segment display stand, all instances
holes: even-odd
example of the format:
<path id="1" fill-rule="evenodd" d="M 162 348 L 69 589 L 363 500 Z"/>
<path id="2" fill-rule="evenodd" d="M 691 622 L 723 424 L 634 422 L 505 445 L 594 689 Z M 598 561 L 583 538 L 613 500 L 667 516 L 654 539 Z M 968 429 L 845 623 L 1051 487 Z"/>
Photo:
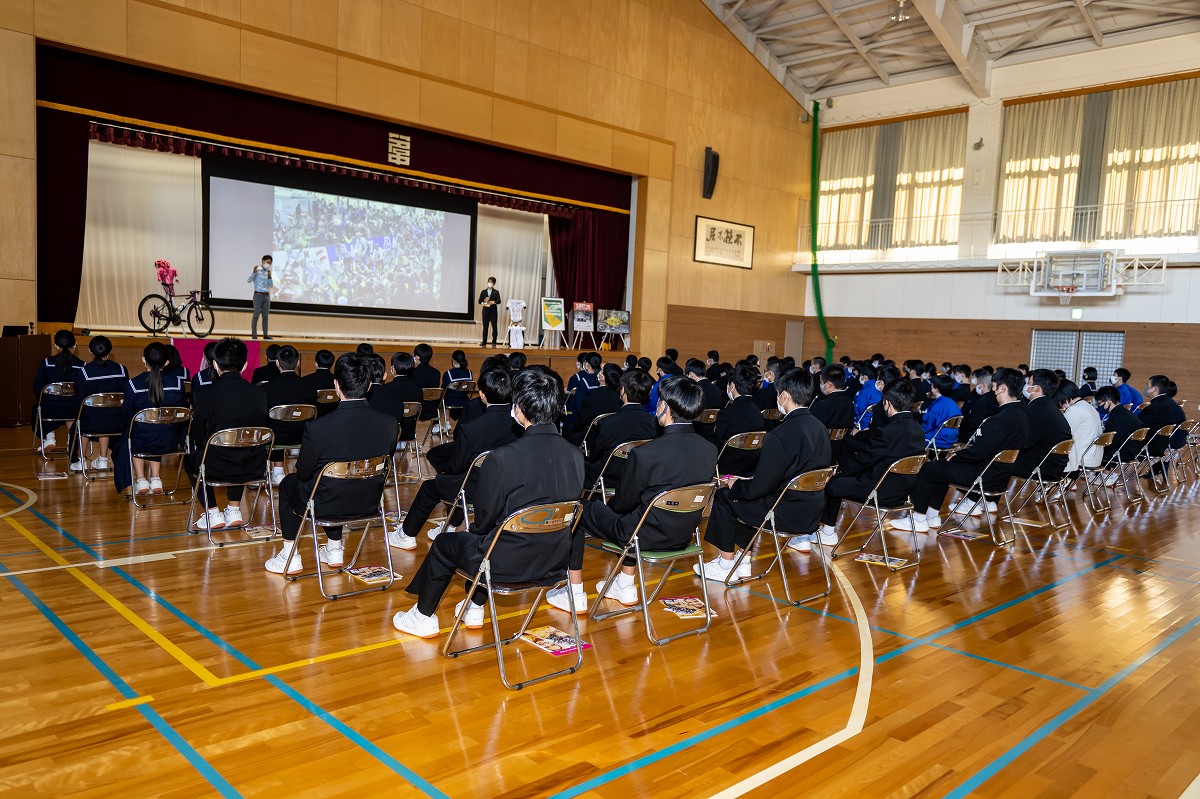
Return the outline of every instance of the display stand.
<path id="1" fill-rule="evenodd" d="M 545 330 L 539 346 L 543 349 L 555 349 L 559 348 L 568 349 L 568 344 L 565 334 L 563 330 Z"/>

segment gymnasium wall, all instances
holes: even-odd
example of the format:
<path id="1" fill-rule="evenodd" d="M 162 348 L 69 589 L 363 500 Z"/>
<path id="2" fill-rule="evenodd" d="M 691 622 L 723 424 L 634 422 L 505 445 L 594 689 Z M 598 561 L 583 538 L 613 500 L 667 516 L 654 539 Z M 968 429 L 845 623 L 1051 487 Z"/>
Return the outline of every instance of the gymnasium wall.
<path id="1" fill-rule="evenodd" d="M 803 279 L 791 273 L 799 209 L 806 194 L 809 128 L 799 122 L 800 107 L 697 0 L 251 0 L 36 0 L 0 0 L 0 111 L 0 168 L 7 191 L 0 207 L 0 237 L 13 255 L 0 266 L 0 313 L 21 315 L 33 309 L 33 198 L 34 38 L 95 53 L 630 174 L 641 176 L 634 287 L 635 347 L 660 352 L 668 336 L 667 304 L 785 314 L 803 306 Z M 694 216 L 698 213 L 757 226 L 754 270 L 694 264 L 691 259 Z M 721 152 L 721 177 L 712 201 L 699 198 L 704 146 Z"/>

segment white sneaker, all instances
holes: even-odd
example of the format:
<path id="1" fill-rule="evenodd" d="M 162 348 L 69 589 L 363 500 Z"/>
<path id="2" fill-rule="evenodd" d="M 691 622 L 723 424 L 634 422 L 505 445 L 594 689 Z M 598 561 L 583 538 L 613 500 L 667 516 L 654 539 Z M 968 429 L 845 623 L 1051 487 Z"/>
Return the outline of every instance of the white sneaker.
<path id="1" fill-rule="evenodd" d="M 427 535 L 430 540 L 434 540 L 443 533 L 451 533 L 458 532 L 457 528 L 450 525 L 448 521 L 444 521 L 431 528 L 427 533 Z"/>
<path id="2" fill-rule="evenodd" d="M 109 469 L 109 459 L 104 457 L 97 457 L 91 461 L 90 466 L 92 469 L 100 471 L 105 471 Z"/>
<path id="3" fill-rule="evenodd" d="M 224 510 L 224 524 L 226 528 L 244 527 L 244 522 L 239 508 L 231 505 Z"/>
<path id="4" fill-rule="evenodd" d="M 387 541 L 389 546 L 407 551 L 415 550 L 417 544 L 417 538 L 405 534 L 402 528 L 398 528 L 387 533 Z"/>
<path id="5" fill-rule="evenodd" d="M 42 449 L 44 453 L 54 449 L 56 446 L 56 436 L 54 432 L 51 432 L 46 435 L 42 441 Z"/>
<path id="6" fill-rule="evenodd" d="M 265 562 L 264 567 L 267 571 L 276 574 L 285 574 L 284 570 L 287 565 L 288 549 L 286 545 L 282 549 Z M 303 566 L 301 554 L 298 550 L 292 555 L 290 567 L 288 567 L 287 574 L 297 574 L 303 571 Z"/>
<path id="7" fill-rule="evenodd" d="M 693 571 L 698 575 L 713 581 L 724 582 L 728 577 L 736 559 L 726 560 L 718 556 L 712 560 L 704 563 L 702 571 L 699 564 L 693 566 Z M 749 557 L 746 557 L 737 571 L 735 579 L 740 579 L 751 576 Z"/>
<path id="8" fill-rule="evenodd" d="M 983 514 L 983 502 L 980 500 L 963 497 L 950 506 L 950 514 L 978 516 Z"/>
<path id="9" fill-rule="evenodd" d="M 462 625 L 469 629 L 479 629 L 483 627 L 484 617 L 484 606 L 475 604 L 472 602 L 463 617 Z M 455 606 L 455 613 L 456 619 L 463 606 L 468 600 L 464 599 Z"/>
<path id="10" fill-rule="evenodd" d="M 1116 485 L 1119 479 L 1118 473 L 1114 470 L 1115 471 L 1110 471 L 1104 479 L 1104 485 L 1110 487 Z"/>
<path id="11" fill-rule="evenodd" d="M 638 595 L 636 582 L 632 581 L 626 585 L 622 585 L 621 580 L 621 575 L 618 575 L 609 588 L 607 593 L 603 595 L 604 598 L 614 600 L 623 605 L 630 606 L 638 604 Z M 604 581 L 597 582 L 596 589 L 598 593 L 604 589 Z"/>
<path id="12" fill-rule="evenodd" d="M 272 471 L 271 480 L 273 485 L 278 486 L 284 478 L 285 473 L 282 467 L 274 467 Z"/>
<path id="13" fill-rule="evenodd" d="M 333 568 L 341 568 L 344 564 L 344 543 L 340 540 L 336 541 L 328 540 L 326 544 L 319 547 L 318 554 L 321 562 Z"/>
<path id="14" fill-rule="evenodd" d="M 422 615 L 415 605 L 407 611 L 396 613 L 393 617 L 393 625 L 398 630 L 420 638 L 433 638 L 438 636 L 440 632 L 440 625 L 436 615 L 428 616 Z"/>
<path id="15" fill-rule="evenodd" d="M 151 492 L 151 483 L 145 479 L 137 479 L 135 485 L 134 490 L 137 495 L 144 495 Z"/>
<path id="16" fill-rule="evenodd" d="M 926 513 L 926 522 L 931 530 L 939 528 L 942 526 L 942 518 L 937 514 Z"/>
<path id="17" fill-rule="evenodd" d="M 83 471 L 83 460 L 78 460 L 71 463 L 69 468 L 71 472 L 79 473 Z"/>
<path id="18" fill-rule="evenodd" d="M 225 515 L 219 508 L 210 508 L 206 515 L 202 513 L 196 521 L 196 528 L 202 531 L 223 529 L 225 526 Z"/>
<path id="19" fill-rule="evenodd" d="M 803 553 L 810 553 L 812 549 L 812 535 L 806 534 L 792 536 L 788 542 L 787 546 L 796 551 Z"/>
<path id="20" fill-rule="evenodd" d="M 890 528 L 904 532 L 910 532 L 929 533 L 930 527 L 926 517 L 919 514 L 907 514 L 898 518 L 889 521 Z"/>
<path id="21" fill-rule="evenodd" d="M 568 595 L 569 590 L 574 593 L 574 612 L 578 615 L 586 615 L 588 611 L 588 602 L 587 595 L 583 588 L 582 584 L 550 590 L 547 594 L 546 601 L 554 608 L 567 612 L 571 612 L 570 599 Z"/>
<path id="22" fill-rule="evenodd" d="M 152 477 L 149 481 L 149 491 L 153 494 L 163 494 L 163 484 L 161 478 L 157 477 Z"/>
<path id="23" fill-rule="evenodd" d="M 828 525 L 822 525 L 818 532 L 819 540 L 822 546 L 831 547 L 835 546 L 838 542 L 839 538 L 836 528 Z"/>

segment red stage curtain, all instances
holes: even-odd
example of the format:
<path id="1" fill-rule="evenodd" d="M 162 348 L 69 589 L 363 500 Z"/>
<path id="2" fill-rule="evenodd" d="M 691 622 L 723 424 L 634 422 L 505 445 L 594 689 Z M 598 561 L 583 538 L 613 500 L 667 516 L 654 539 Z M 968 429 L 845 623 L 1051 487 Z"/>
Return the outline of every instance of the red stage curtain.
<path id="1" fill-rule="evenodd" d="M 627 268 L 630 216 L 582 207 L 569 217 L 550 217 L 550 242 L 558 293 L 564 299 L 568 313 L 573 302 L 592 302 L 597 309 L 622 309 Z"/>

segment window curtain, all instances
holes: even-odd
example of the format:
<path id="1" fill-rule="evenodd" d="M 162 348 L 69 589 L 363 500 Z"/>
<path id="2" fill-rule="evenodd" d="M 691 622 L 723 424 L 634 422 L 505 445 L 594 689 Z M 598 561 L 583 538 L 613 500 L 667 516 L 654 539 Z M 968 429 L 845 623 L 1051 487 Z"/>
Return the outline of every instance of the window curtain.
<path id="1" fill-rule="evenodd" d="M 1107 149 L 1101 198 L 1103 210 L 1099 237 L 1105 239 L 1196 235 L 1200 218 L 1200 78 L 1130 88 L 1113 92 L 1108 121 Z"/>
<path id="2" fill-rule="evenodd" d="M 627 267 L 630 216 L 584 208 L 567 217 L 552 216 L 549 221 L 550 241 L 556 283 L 569 315 L 573 302 L 592 302 L 597 309 L 619 309 L 624 296 Z"/>
<path id="3" fill-rule="evenodd" d="M 875 180 L 874 163 L 879 126 L 867 126 L 822 134 L 818 244 L 821 249 L 860 249 L 867 246 Z"/>
<path id="4" fill-rule="evenodd" d="M 896 178 L 892 247 L 937 246 L 957 243 L 965 163 L 967 113 L 958 113 L 947 115 L 902 122 Z"/>
<path id="5" fill-rule="evenodd" d="M 1082 123 L 1084 117 L 1085 97 L 1078 96 L 1005 107 L 1001 179 L 996 238 L 998 243 L 1064 240 L 1070 238 L 1075 220 L 1074 209 L 1079 173 Z"/>

